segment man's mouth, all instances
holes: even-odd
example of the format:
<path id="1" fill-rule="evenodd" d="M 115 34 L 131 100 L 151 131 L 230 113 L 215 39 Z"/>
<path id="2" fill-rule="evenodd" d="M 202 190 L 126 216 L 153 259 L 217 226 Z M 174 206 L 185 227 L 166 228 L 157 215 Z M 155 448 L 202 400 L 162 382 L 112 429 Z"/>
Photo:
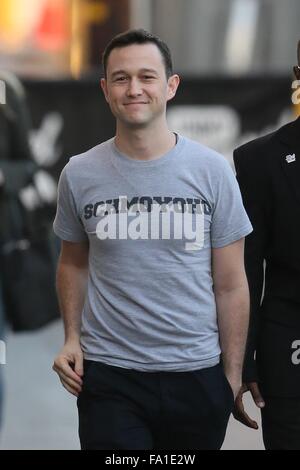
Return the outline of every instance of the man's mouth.
<path id="1" fill-rule="evenodd" d="M 128 103 L 124 103 L 124 106 L 139 105 L 147 104 L 147 102 L 132 102 Z"/>

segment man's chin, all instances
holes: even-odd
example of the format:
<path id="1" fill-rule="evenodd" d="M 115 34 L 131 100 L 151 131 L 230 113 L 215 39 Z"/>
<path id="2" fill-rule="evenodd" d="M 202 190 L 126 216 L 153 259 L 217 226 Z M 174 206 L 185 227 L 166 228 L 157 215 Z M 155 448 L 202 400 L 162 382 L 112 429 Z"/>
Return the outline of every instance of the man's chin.
<path id="1" fill-rule="evenodd" d="M 140 119 L 134 118 L 136 119 L 125 119 L 123 122 L 126 126 L 134 129 L 138 129 L 147 127 L 148 124 L 149 126 L 150 120 L 144 119 Z"/>

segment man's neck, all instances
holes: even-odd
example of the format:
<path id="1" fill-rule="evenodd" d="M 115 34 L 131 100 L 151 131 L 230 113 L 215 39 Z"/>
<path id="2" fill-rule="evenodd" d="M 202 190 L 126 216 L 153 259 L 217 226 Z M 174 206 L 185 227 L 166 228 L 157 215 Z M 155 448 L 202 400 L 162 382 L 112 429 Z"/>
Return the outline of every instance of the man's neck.
<path id="1" fill-rule="evenodd" d="M 176 144 L 176 135 L 172 132 L 166 126 L 165 129 L 141 129 L 129 131 L 127 128 L 125 133 L 121 128 L 117 128 L 115 143 L 120 152 L 135 160 L 141 160 L 145 161 L 158 159 L 172 149 Z"/>

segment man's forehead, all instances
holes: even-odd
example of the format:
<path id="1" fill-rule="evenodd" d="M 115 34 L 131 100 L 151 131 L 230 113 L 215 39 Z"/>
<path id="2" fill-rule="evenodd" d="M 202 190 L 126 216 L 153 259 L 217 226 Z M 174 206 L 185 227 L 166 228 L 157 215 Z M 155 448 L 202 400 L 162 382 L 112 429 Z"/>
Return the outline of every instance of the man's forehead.
<path id="1" fill-rule="evenodd" d="M 121 48 L 117 48 L 113 49 L 109 57 L 107 66 L 110 70 L 110 72 L 114 72 L 115 69 L 124 68 L 134 67 L 140 69 L 159 70 L 164 66 L 162 54 L 155 44 L 148 43 L 146 44 L 135 44 L 127 46 Z"/>

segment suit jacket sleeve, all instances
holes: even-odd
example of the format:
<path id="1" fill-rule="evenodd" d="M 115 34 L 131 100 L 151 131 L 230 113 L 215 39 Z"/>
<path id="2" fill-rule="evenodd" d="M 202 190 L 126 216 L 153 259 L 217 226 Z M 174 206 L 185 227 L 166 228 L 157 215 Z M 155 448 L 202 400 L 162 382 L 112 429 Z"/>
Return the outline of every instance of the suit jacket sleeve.
<path id="1" fill-rule="evenodd" d="M 245 267 L 249 285 L 250 295 L 250 319 L 248 337 L 244 363 L 243 380 L 246 383 L 260 380 L 258 378 L 255 356 L 260 325 L 260 308 L 263 291 L 264 277 L 264 262 L 267 239 L 267 215 L 268 213 L 266 205 L 267 197 L 266 182 L 264 179 L 263 162 L 255 150 L 250 147 L 250 149 L 240 148 L 234 151 L 234 161 L 237 174 L 237 178 L 243 198 L 244 205 L 253 226 L 253 232 L 246 238 L 245 245 Z"/>

